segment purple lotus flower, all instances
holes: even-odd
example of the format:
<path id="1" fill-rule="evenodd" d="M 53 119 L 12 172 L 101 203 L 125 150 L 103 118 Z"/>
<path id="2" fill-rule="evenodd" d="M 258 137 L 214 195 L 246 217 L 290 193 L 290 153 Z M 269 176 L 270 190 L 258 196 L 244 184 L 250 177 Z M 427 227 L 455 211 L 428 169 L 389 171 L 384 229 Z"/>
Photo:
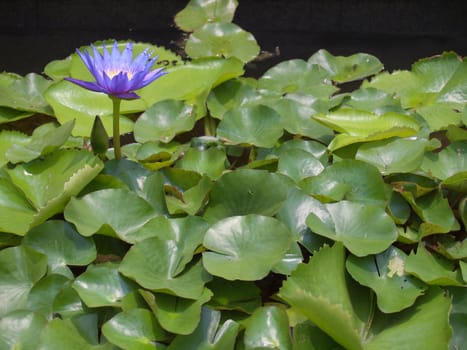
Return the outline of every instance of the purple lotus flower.
<path id="1" fill-rule="evenodd" d="M 89 90 L 106 93 L 111 97 L 122 99 L 136 99 L 140 97 L 133 91 L 143 88 L 166 73 L 163 68 L 156 69 L 151 71 L 157 57 L 152 58 L 147 49 L 139 55 L 133 60 L 133 46 L 130 41 L 121 53 L 118 49 L 117 42 L 115 40 L 111 54 L 103 44 L 103 55 L 91 44 L 93 56 L 87 51 L 82 52 L 77 49 L 76 51 L 96 80 L 95 82 L 89 82 L 71 78 L 65 78 L 65 79 Z"/>

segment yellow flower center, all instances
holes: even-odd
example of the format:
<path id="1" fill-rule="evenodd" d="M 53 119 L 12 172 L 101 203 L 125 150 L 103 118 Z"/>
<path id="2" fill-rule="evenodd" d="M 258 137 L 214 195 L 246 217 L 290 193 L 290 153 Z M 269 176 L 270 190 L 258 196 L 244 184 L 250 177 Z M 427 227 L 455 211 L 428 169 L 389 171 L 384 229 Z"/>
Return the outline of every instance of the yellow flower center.
<path id="1" fill-rule="evenodd" d="M 123 72 L 124 73 L 126 74 L 128 79 L 131 80 L 133 76 L 133 72 L 126 70 L 127 71 L 120 69 L 108 69 L 106 70 L 105 71 L 106 75 L 111 79 L 115 76 Z"/>

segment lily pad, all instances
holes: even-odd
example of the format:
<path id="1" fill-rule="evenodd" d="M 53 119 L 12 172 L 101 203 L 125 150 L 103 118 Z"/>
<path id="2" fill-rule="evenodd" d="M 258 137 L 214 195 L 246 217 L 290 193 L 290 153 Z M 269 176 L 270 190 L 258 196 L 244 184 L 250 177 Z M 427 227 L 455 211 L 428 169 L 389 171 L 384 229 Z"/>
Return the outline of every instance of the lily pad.
<path id="1" fill-rule="evenodd" d="M 76 278 L 72 285 L 75 290 L 83 301 L 89 307 L 116 306 L 120 306 L 122 298 L 127 294 L 138 287 L 131 281 L 122 276 L 118 271 L 118 265 L 111 263 L 104 263 L 106 264 L 90 265 L 85 272 Z"/>
<path id="2" fill-rule="evenodd" d="M 324 202 L 338 201 L 343 199 L 351 201 L 379 205 L 382 207 L 386 206 L 389 196 L 388 187 L 384 182 L 380 173 L 376 167 L 367 163 L 357 160 L 343 160 L 327 167 L 316 176 L 307 178 L 300 183 L 300 187 L 307 193 Z"/>
<path id="3" fill-rule="evenodd" d="M 298 182 L 305 178 L 318 175 L 324 168 L 323 164 L 310 153 L 299 149 L 295 149 L 283 152 L 282 152 L 279 160 L 278 167 L 278 172 L 288 176 L 296 182 Z"/>
<path id="4" fill-rule="evenodd" d="M 289 328 L 289 320 L 286 311 L 276 306 L 268 306 L 266 307 L 258 308 L 249 319 L 245 320 L 246 326 L 244 340 L 246 350 L 247 349 L 271 349 L 292 350 L 292 345 Z"/>
<path id="5" fill-rule="evenodd" d="M 400 250 L 391 246 L 388 250 L 375 256 L 370 256 L 358 258 L 353 255 L 349 256 L 346 262 L 346 267 L 351 276 L 361 284 L 369 287 L 376 293 L 378 308 L 385 313 L 391 313 L 400 311 L 413 305 L 417 297 L 423 295 L 427 287 L 423 282 L 405 272 L 405 264 L 407 256 Z"/>
<path id="6" fill-rule="evenodd" d="M 283 129 L 281 123 L 281 116 L 273 109 L 263 105 L 254 105 L 256 106 L 234 108 L 226 112 L 222 120 L 219 124 L 217 130 L 218 137 L 231 143 L 244 144 L 250 144 L 267 148 L 273 147 L 283 133 Z"/>
<path id="7" fill-rule="evenodd" d="M 1 130 L 0 133 L 0 167 L 4 165 L 9 161 L 6 156 L 7 150 L 14 145 L 18 147 L 22 146 L 26 146 L 30 141 L 30 137 L 22 133 L 17 131 Z"/>
<path id="8" fill-rule="evenodd" d="M 153 237 L 144 240 L 133 245 L 125 256 L 120 265 L 119 271 L 124 275 L 132 279 L 145 288 L 156 291 L 172 294 L 189 299 L 197 299 L 202 295 L 205 283 L 209 281 L 211 277 L 204 269 L 200 260 L 194 260 L 181 269 L 179 267 L 180 261 L 186 260 L 187 253 L 190 261 L 193 255 L 193 252 L 184 251 L 182 244 L 178 244 L 176 240 Z"/>
<path id="9" fill-rule="evenodd" d="M 17 349 L 32 350 L 36 348 L 37 344 L 37 340 L 41 333 L 47 322 L 46 318 L 38 313 L 26 310 L 17 310 L 3 317 L 0 317 L 0 348 L 7 349 Z"/>
<path id="10" fill-rule="evenodd" d="M 261 306 L 261 290 L 256 285 L 254 281 L 230 281 L 222 278 L 214 277 L 213 280 L 208 283 L 207 286 L 213 293 L 212 299 L 207 303 L 214 308 L 220 310 L 239 310 L 251 314 L 258 308 Z"/>
<path id="11" fill-rule="evenodd" d="M 336 241 L 342 242 L 348 250 L 357 256 L 361 257 L 366 255 L 379 253 L 385 250 L 397 239 L 398 233 L 396 226 L 384 209 L 376 205 L 364 204 L 346 201 L 340 201 L 340 202 L 325 204 L 325 211 L 311 212 L 306 221 L 311 230 L 316 233 Z"/>
<path id="12" fill-rule="evenodd" d="M 80 266 L 90 264 L 96 257 L 96 248 L 92 239 L 81 236 L 72 225 L 67 222 L 58 220 L 50 220 L 30 230 L 24 238 L 22 244 L 30 247 L 42 253 L 48 257 L 48 263 L 51 270 L 59 269 L 67 265 L 71 265 Z"/>
<path id="13" fill-rule="evenodd" d="M 209 178 L 214 179 L 218 178 L 226 169 L 227 162 L 228 162 L 225 151 L 219 148 L 213 148 L 215 147 L 203 150 L 191 148 L 186 152 L 184 153 L 183 158 L 176 162 L 175 167 L 195 171 L 201 174 L 206 174 Z"/>
<path id="14" fill-rule="evenodd" d="M 186 104 L 181 101 L 169 100 L 165 100 L 156 103 L 147 109 L 137 120 L 134 126 L 134 130 L 135 138 L 138 142 L 142 143 L 150 141 L 161 141 L 166 143 L 172 140 L 178 134 L 192 129 L 196 120 L 196 116 L 192 106 Z"/>
<path id="15" fill-rule="evenodd" d="M 463 286 L 464 284 L 460 269 L 455 269 L 455 265 L 453 261 L 447 259 L 442 256 L 432 252 L 431 253 L 420 243 L 416 252 L 413 252 L 407 257 L 405 267 L 406 271 L 428 284 L 432 285 L 449 286 Z"/>
<path id="16" fill-rule="evenodd" d="M 232 21 L 236 9 L 238 5 L 238 0 L 223 0 L 214 3 L 209 0 L 190 0 L 186 7 L 176 14 L 174 21 L 180 29 L 186 32 L 190 32 L 199 28 L 208 23 L 219 22 L 228 22 Z"/>
<path id="17" fill-rule="evenodd" d="M 47 268 L 47 257 L 44 255 L 28 247 L 18 246 L 4 249 L 0 253 L 0 299 L 9 301 L 0 304 L 0 316 L 3 316 L 14 310 L 24 309 L 27 304 L 28 295 L 32 287 L 45 275 Z"/>
<path id="18" fill-rule="evenodd" d="M 69 285 L 70 279 L 73 278 L 70 270 L 70 278 L 63 276 L 62 274 L 50 273 L 35 284 L 28 295 L 27 309 L 36 312 L 50 320 L 53 316 L 55 311 L 54 308 L 54 302 L 58 294 Z"/>
<path id="19" fill-rule="evenodd" d="M 327 51 L 323 49 L 320 50 L 309 58 L 308 63 L 318 65 L 328 72 L 334 81 L 341 83 L 359 80 L 377 73 L 383 69 L 382 63 L 375 57 L 371 55 L 362 53 L 355 54 L 347 57 L 343 56 L 334 56 Z"/>
<path id="20" fill-rule="evenodd" d="M 246 216 L 237 216 L 224 219 L 217 222 L 206 232 L 203 243 L 204 247 L 210 251 L 203 253 L 203 264 L 209 273 L 230 280 L 257 280 L 266 276 L 273 267 L 283 258 L 291 243 L 291 235 L 287 228 L 276 219 L 258 215 L 248 215 Z"/>
<path id="21" fill-rule="evenodd" d="M 276 214 L 283 204 L 287 197 L 288 187 L 287 183 L 281 175 L 266 172 L 261 170 L 241 169 L 226 173 L 216 181 L 211 191 L 208 205 L 204 214 L 204 218 L 210 222 L 215 222 L 223 218 L 239 215 L 256 214 L 270 216 Z"/>
<path id="22" fill-rule="evenodd" d="M 116 236 L 125 241 L 131 241 L 132 234 L 150 220 L 150 219 L 158 215 L 150 204 L 130 190 L 122 189 L 107 189 L 93 192 L 92 192 L 80 198 L 72 198 L 66 207 L 64 213 L 66 220 L 74 224 L 80 234 L 87 237 L 97 233 L 112 236 Z M 110 203 L 121 203 L 121 209 L 119 210 L 114 207 L 107 205 Z"/>
<path id="23" fill-rule="evenodd" d="M 185 50 L 188 55 L 193 58 L 210 57 L 222 57 L 226 58 L 235 57 L 245 63 L 250 61 L 256 57 L 259 53 L 260 49 L 253 35 L 232 23 L 207 23 L 197 29 L 189 36 L 185 46 Z"/>
<path id="24" fill-rule="evenodd" d="M 176 336 L 167 349 L 169 350 L 203 349 L 220 350 L 234 350 L 237 336 L 240 326 L 238 323 L 230 319 L 226 320 L 221 324 L 221 312 L 204 307 L 201 314 L 201 320 L 194 332 L 189 335 L 180 335 Z"/>
<path id="25" fill-rule="evenodd" d="M 167 339 L 167 334 L 160 326 L 152 312 L 146 309 L 137 308 L 126 312 L 120 312 L 108 321 L 102 327 L 102 334 L 112 343 L 123 349 L 150 350 L 164 349 L 167 347 L 157 341 L 163 341 Z"/>

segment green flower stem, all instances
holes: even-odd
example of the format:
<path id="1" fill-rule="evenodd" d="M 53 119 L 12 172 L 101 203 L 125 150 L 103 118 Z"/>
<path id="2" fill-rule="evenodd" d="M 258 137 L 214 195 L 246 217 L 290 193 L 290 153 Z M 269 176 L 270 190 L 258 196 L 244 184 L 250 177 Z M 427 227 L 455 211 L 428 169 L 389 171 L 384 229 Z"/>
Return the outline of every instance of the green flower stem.
<path id="1" fill-rule="evenodd" d="M 117 160 L 121 159 L 120 133 L 119 126 L 120 111 L 121 99 L 115 97 L 111 97 L 111 98 L 113 105 L 113 143 L 115 158 Z"/>

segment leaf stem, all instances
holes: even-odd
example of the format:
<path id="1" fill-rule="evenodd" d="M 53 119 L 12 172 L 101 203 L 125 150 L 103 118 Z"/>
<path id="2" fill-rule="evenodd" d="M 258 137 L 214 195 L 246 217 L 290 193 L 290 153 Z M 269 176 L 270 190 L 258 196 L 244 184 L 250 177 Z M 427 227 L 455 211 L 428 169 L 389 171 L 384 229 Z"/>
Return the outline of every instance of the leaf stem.
<path id="1" fill-rule="evenodd" d="M 204 118 L 204 130 L 205 136 L 215 136 L 216 132 L 216 125 L 214 119 L 210 114 L 207 114 Z"/>
<path id="2" fill-rule="evenodd" d="M 109 97 L 111 98 L 113 105 L 113 143 L 115 158 L 117 160 L 121 159 L 120 131 L 119 126 L 120 111 L 121 99 L 111 96 Z"/>

